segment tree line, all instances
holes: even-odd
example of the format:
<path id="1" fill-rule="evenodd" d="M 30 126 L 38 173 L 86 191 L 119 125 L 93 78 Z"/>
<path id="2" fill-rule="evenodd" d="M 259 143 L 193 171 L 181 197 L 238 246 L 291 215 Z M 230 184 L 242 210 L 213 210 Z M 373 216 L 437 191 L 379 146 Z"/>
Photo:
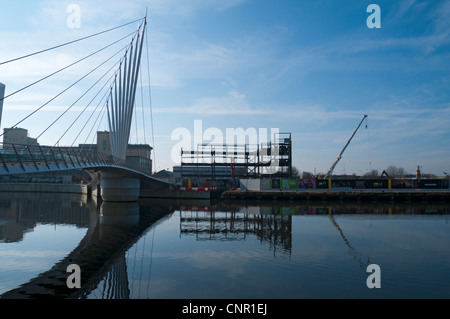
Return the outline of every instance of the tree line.
<path id="1" fill-rule="evenodd" d="M 402 167 L 398 167 L 394 165 L 389 165 L 386 169 L 380 172 L 380 171 L 376 169 L 372 169 L 361 176 L 367 178 L 379 178 L 387 176 L 390 178 L 404 178 L 412 175 L 406 169 Z M 301 173 L 296 167 L 292 167 L 291 174 L 292 178 L 296 178 L 309 179 L 318 177 L 313 174 L 313 173 L 305 171 Z M 421 173 L 421 178 L 434 178 L 438 177 L 434 174 L 426 173 Z M 347 175 L 350 177 L 357 177 L 356 172 L 351 175 Z M 415 172 L 412 174 L 414 175 L 417 173 Z"/>

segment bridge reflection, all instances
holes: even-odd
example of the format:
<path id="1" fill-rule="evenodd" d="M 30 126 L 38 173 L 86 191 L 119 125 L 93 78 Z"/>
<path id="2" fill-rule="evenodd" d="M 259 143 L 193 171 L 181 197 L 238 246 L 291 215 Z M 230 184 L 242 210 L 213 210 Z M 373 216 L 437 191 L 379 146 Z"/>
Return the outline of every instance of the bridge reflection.
<path id="1" fill-rule="evenodd" d="M 172 213 L 171 206 L 158 201 L 153 201 L 151 206 L 139 206 L 136 202 L 128 203 L 116 203 L 104 202 L 99 204 L 92 202 L 82 204 L 80 210 L 76 209 L 67 214 L 59 201 L 54 201 L 53 205 L 55 209 L 52 214 L 59 220 L 65 215 L 76 215 L 81 211 L 82 224 L 88 226 L 86 234 L 77 247 L 64 258 L 57 263 L 49 270 L 17 288 L 1 294 L 1 299 L 54 298 L 84 298 L 97 288 L 99 284 L 106 279 L 108 285 L 107 294 L 103 297 L 116 299 L 129 297 L 126 270 L 125 255 L 129 248 L 156 222 Z M 67 287 L 67 279 L 69 275 L 66 268 L 71 264 L 77 264 L 81 270 L 81 279 L 82 287 L 78 289 L 71 289 Z M 38 220 L 42 220 L 42 216 L 36 219 L 32 219 L 33 212 L 23 219 L 22 210 L 14 210 L 20 214 L 16 218 L 20 224 L 25 222 L 28 228 L 24 227 L 24 231 L 29 231 Z M 21 206 L 23 202 L 11 200 L 11 207 Z M 70 223 L 70 218 L 63 222 Z"/>
<path id="2" fill-rule="evenodd" d="M 155 225 L 171 217 L 174 212 L 179 212 L 179 227 L 180 237 L 189 236 L 199 241 L 237 241 L 256 240 L 271 250 L 274 258 L 291 257 L 293 249 L 292 245 L 293 219 L 295 215 L 323 215 L 331 220 L 330 226 L 336 229 L 343 242 L 348 246 L 349 252 L 365 271 L 365 263 L 360 252 L 353 247 L 334 217 L 340 215 L 357 215 L 361 218 L 383 218 L 387 215 L 398 218 L 416 214 L 426 215 L 449 214 L 448 205 L 420 205 L 366 204 L 318 203 L 292 203 L 208 202 L 191 202 L 159 200 L 148 200 L 136 202 L 103 202 L 87 201 L 79 196 L 64 196 L 60 194 L 29 194 L 24 198 L 8 193 L 0 193 L 0 242 L 17 242 L 23 239 L 24 233 L 29 232 L 39 223 L 69 224 L 87 229 L 86 234 L 77 247 L 50 269 L 20 286 L 1 295 L 1 299 L 46 298 L 78 298 L 123 299 L 134 297 L 130 280 L 130 270 L 127 265 L 128 255 L 132 248 L 136 250 L 139 243 Z M 78 289 L 68 289 L 66 281 L 69 275 L 66 270 L 69 264 L 76 264 L 80 266 L 82 287 Z"/>

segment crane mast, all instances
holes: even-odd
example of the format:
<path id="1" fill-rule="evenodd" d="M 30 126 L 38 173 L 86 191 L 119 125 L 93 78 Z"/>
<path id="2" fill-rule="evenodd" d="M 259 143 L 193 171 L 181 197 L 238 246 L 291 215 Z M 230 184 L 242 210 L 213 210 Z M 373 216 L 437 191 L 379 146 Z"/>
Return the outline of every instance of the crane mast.
<path id="1" fill-rule="evenodd" d="M 331 176 L 335 168 L 339 161 L 342 157 L 343 154 L 353 137 L 355 135 L 362 123 L 365 119 L 367 116 L 368 115 L 364 115 L 362 119 L 345 145 L 336 159 L 332 165 L 329 170 L 324 177 L 324 179 L 329 179 Z"/>

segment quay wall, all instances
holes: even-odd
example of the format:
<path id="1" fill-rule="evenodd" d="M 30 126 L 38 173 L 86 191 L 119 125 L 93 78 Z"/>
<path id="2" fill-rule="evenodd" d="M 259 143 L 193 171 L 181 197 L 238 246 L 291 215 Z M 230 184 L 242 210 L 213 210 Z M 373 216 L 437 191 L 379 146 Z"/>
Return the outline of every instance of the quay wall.
<path id="1" fill-rule="evenodd" d="M 92 195 L 97 197 L 101 194 L 97 194 L 98 188 L 91 188 L 87 185 L 77 184 L 66 184 L 44 183 L 0 183 L 0 192 L 9 192 L 32 193 L 69 193 L 87 195 Z M 211 191 L 199 191 L 195 189 L 189 190 L 181 190 L 159 189 L 153 190 L 145 189 L 141 189 L 139 198 L 165 198 L 188 199 L 210 199 Z"/>
<path id="2" fill-rule="evenodd" d="M 80 184 L 65 184 L 43 183 L 0 183 L 0 192 L 14 192 L 37 193 L 65 193 L 88 194 L 88 186 Z"/>
<path id="3" fill-rule="evenodd" d="M 241 200 L 313 200 L 364 201 L 431 201 L 450 202 L 450 190 L 434 190 L 415 189 L 411 190 L 405 189 L 400 190 L 388 189 L 380 190 L 376 189 L 368 190 L 340 190 L 326 189 L 324 190 L 317 189 L 313 190 L 270 190 L 266 191 L 256 190 L 233 190 L 222 192 L 222 199 Z"/>
<path id="4" fill-rule="evenodd" d="M 170 198 L 203 199 L 248 200 L 327 200 L 380 201 L 437 201 L 450 202 L 450 189 L 348 189 L 342 188 L 312 189 L 270 189 L 241 189 L 227 190 L 223 192 L 219 191 L 179 190 L 149 190 L 141 189 L 140 198 Z M 26 183 L 0 183 L 0 192 L 48 193 L 69 193 L 90 195 L 91 189 L 87 185 L 77 184 Z M 254 188 L 267 188 L 266 184 L 260 184 L 264 186 Z M 256 184 L 247 183 L 250 187 Z"/>
<path id="5" fill-rule="evenodd" d="M 310 190 L 321 189 L 319 190 L 332 189 L 346 190 L 353 189 L 411 189 L 450 189 L 450 183 L 449 179 L 413 179 L 409 178 L 387 179 L 360 179 L 356 178 L 344 179 L 304 179 L 273 178 L 269 179 L 239 179 L 239 188 L 242 190 L 254 191 L 281 190 Z"/>

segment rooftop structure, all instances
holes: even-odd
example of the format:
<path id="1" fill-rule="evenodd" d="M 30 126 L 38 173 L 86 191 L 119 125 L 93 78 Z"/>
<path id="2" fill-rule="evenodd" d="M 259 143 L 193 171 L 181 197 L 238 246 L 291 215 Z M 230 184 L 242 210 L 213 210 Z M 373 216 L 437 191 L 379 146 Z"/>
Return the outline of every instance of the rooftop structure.
<path id="1" fill-rule="evenodd" d="M 29 134 L 27 129 L 16 127 L 12 128 L 5 128 L 4 130 L 3 141 L 3 147 L 7 149 L 9 144 L 26 145 L 39 145 L 39 144 L 36 138 L 32 138 Z"/>

